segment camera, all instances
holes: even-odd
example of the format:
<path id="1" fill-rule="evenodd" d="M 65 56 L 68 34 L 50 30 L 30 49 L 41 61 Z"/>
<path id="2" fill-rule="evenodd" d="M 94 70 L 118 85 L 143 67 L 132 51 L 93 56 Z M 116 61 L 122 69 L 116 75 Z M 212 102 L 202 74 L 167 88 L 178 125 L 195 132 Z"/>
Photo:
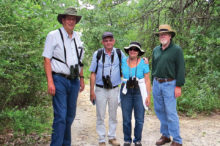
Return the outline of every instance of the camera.
<path id="1" fill-rule="evenodd" d="M 110 77 L 108 74 L 106 77 L 104 75 L 102 78 L 104 84 L 104 88 L 107 89 L 112 89 L 113 88 Z"/>
<path id="2" fill-rule="evenodd" d="M 127 82 L 127 86 L 125 87 L 130 88 L 139 88 L 138 81 L 137 82 L 136 78 L 133 78 L 131 76 Z"/>
<path id="3" fill-rule="evenodd" d="M 72 64 L 70 67 L 70 77 L 71 79 L 75 79 L 75 78 L 79 77 L 79 69 L 77 64 L 76 63 L 75 68 Z"/>

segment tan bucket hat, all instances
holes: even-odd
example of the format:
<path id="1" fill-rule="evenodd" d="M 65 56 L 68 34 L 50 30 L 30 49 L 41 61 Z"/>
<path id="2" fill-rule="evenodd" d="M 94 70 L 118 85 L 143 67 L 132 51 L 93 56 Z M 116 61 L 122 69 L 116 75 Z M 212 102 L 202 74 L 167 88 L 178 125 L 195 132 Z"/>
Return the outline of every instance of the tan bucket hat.
<path id="1" fill-rule="evenodd" d="M 176 33 L 175 30 L 172 30 L 171 26 L 167 24 L 162 24 L 164 25 L 160 25 L 159 28 L 159 32 L 157 32 L 153 33 L 157 36 L 159 36 L 159 34 L 164 33 L 170 33 L 173 39 L 173 37 L 174 37 Z"/>
<path id="2" fill-rule="evenodd" d="M 139 49 L 139 53 L 138 56 L 142 56 L 145 52 L 145 51 L 141 49 L 141 44 L 138 42 L 131 42 L 129 46 L 128 47 L 124 47 L 125 52 L 128 54 L 129 54 L 129 49 L 133 47 L 134 47 Z"/>
<path id="3" fill-rule="evenodd" d="M 77 10 L 75 9 L 76 8 L 70 7 L 66 9 L 63 14 L 58 14 L 57 19 L 60 24 L 62 24 L 62 18 L 65 18 L 63 17 L 67 15 L 76 16 L 76 24 L 80 21 L 82 16 L 77 15 Z"/>

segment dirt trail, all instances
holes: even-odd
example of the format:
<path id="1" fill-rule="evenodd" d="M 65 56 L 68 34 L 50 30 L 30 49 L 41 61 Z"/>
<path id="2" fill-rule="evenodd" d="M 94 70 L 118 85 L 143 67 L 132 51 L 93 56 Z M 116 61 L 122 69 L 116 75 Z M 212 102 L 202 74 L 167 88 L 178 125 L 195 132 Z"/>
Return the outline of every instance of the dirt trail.
<path id="1" fill-rule="evenodd" d="M 194 119 L 189 118 L 185 117 L 180 117 L 180 125 L 181 135 L 183 139 L 183 146 L 220 146 L 220 115 L 215 115 L 213 116 L 205 117 L 201 117 Z M 81 93 L 78 100 L 78 104 L 76 118 L 72 126 L 72 146 L 98 146 L 98 136 L 96 132 L 96 108 L 90 103 L 89 98 L 89 86 L 86 86 L 85 90 Z M 154 146 L 156 141 L 160 136 L 159 128 L 160 124 L 158 118 L 153 114 L 145 114 L 145 120 L 144 127 L 142 137 L 142 142 L 143 146 Z M 117 138 L 122 146 L 123 144 L 122 118 L 121 112 L 121 108 L 119 106 L 118 111 L 118 119 L 117 134 Z M 106 114 L 106 119 L 108 118 L 108 114 Z M 167 144 L 163 146 L 168 146 L 171 144 Z M 105 124 L 108 125 L 107 119 Z M 106 137 L 106 141 L 108 140 Z"/>

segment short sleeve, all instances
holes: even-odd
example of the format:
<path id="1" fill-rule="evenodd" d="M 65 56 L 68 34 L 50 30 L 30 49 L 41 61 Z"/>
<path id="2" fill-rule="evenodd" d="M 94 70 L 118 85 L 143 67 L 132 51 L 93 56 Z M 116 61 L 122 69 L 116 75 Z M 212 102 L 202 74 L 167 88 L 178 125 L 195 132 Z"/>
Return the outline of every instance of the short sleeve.
<path id="1" fill-rule="evenodd" d="M 122 50 L 121 52 L 122 56 L 121 54 L 122 59 L 126 57 L 126 56 Z"/>
<path id="2" fill-rule="evenodd" d="M 56 45 L 56 43 L 55 38 L 51 32 L 47 35 L 46 39 L 44 49 L 42 56 L 50 59 L 52 58 L 54 49 Z"/>
<path id="3" fill-rule="evenodd" d="M 143 70 L 144 74 L 145 74 L 149 73 L 150 69 L 149 68 L 149 64 L 146 64 L 143 59 Z"/>
<path id="4" fill-rule="evenodd" d="M 97 65 L 97 57 L 96 59 L 97 53 L 99 51 L 95 51 L 97 52 L 94 52 L 91 64 L 90 68 L 90 72 L 95 72 Z"/>

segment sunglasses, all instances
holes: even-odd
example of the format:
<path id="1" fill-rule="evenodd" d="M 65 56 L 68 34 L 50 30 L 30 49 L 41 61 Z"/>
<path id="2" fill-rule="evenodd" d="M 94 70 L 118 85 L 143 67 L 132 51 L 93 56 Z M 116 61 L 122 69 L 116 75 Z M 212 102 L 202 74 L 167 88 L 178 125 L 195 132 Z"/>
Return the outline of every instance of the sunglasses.
<path id="1" fill-rule="evenodd" d="M 136 52 L 140 51 L 139 50 L 138 48 L 134 47 L 130 48 L 129 47 L 129 51 L 133 51 L 132 50 Z"/>

